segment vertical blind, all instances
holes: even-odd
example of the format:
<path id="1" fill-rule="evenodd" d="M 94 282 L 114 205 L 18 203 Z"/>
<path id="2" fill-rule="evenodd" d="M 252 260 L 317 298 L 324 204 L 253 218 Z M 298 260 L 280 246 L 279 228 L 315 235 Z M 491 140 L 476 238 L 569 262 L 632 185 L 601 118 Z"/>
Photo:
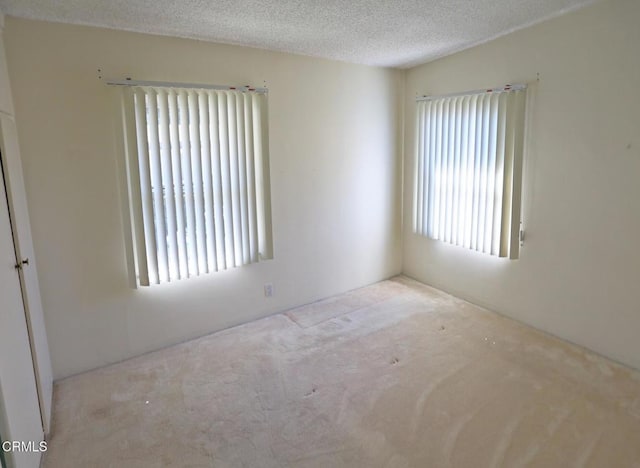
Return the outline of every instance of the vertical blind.
<path id="1" fill-rule="evenodd" d="M 414 232 L 431 238 L 500 257 L 518 258 L 519 252 L 520 209 L 525 96 L 526 90 L 520 87 L 424 99 L 417 102 L 417 147 L 414 207 Z"/>
<path id="2" fill-rule="evenodd" d="M 128 191 L 134 262 L 138 284 L 143 286 L 196 276 L 272 258 L 270 208 L 266 94 L 246 91 L 131 86 L 123 90 Z"/>

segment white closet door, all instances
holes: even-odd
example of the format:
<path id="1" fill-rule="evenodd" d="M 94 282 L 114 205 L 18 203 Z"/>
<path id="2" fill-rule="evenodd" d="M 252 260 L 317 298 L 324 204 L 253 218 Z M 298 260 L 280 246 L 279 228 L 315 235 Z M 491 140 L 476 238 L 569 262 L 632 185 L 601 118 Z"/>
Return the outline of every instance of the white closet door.
<path id="1" fill-rule="evenodd" d="M 0 431 L 4 440 L 33 441 L 36 446 L 44 437 L 39 405 L 38 395 L 25 312 L 18 273 L 15 267 L 16 259 L 3 176 L 0 182 L 0 298 L 0 388 Z M 37 468 L 40 463 L 41 453 L 16 452 L 6 454 L 10 466 L 17 468 Z"/>
<path id="2" fill-rule="evenodd" d="M 52 402 L 53 378 L 47 337 L 40 295 L 40 291 L 37 274 L 37 266 L 32 241 L 28 212 L 16 126 L 12 118 L 5 115 L 0 115 L 0 150 L 4 164 L 6 185 L 8 190 L 11 213 L 13 224 L 15 245 L 18 256 L 23 259 L 28 258 L 30 262 L 21 271 L 25 307 L 31 340 L 31 348 L 34 358 L 41 410 L 45 433 L 49 432 Z"/>

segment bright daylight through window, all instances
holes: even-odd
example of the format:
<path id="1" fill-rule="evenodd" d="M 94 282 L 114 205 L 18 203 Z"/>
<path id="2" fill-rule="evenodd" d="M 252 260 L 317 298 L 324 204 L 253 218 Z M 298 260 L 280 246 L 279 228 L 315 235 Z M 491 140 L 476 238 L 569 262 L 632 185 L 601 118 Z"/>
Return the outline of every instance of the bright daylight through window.
<path id="1" fill-rule="evenodd" d="M 519 245 L 523 140 L 526 90 L 525 86 L 507 86 L 503 88 L 445 96 L 418 98 L 417 103 L 417 143 L 414 196 L 414 232 L 427 237 L 499 257 L 519 258 Z"/>
<path id="2" fill-rule="evenodd" d="M 130 267 L 135 268 L 136 285 L 156 284 L 195 276 L 272 258 L 266 90 L 256 90 L 247 88 L 223 90 L 153 86 L 124 86 L 123 93 L 124 134 L 126 152 L 127 190 L 131 237 L 131 254 Z"/>

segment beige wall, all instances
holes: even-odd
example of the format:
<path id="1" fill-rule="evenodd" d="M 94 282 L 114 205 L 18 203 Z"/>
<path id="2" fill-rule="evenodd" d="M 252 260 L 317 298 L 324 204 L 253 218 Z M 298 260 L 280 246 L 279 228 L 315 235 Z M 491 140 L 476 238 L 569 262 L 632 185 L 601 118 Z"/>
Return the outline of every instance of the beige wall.
<path id="1" fill-rule="evenodd" d="M 194 41 L 7 18 L 5 37 L 36 251 L 55 378 L 63 377 L 386 278 L 400 272 L 400 167 L 397 155 L 401 72 L 252 49 Z M 163 286 L 136 290 L 128 288 L 116 166 L 117 151 L 109 89 L 98 78 L 98 68 L 104 77 L 223 84 L 248 84 L 269 86 L 272 198 L 275 260 Z M 263 298 L 263 283 L 274 283 L 275 298 Z"/>
<path id="2" fill-rule="evenodd" d="M 9 84 L 9 79 L 4 42 L 4 17 L 0 12 L 0 85 L 0 111 L 6 114 L 13 115 L 14 111 L 11 92 L 11 88 Z"/>
<path id="3" fill-rule="evenodd" d="M 407 73 L 404 212 L 404 272 L 415 278 L 589 348 L 640 369 L 640 246 L 640 50 L 640 3 L 636 0 L 615 0 L 600 3 L 435 62 L 411 70 Z M 495 259 L 413 235 L 411 227 L 414 152 L 415 94 L 438 94 L 519 82 L 531 82 L 530 134 L 524 177 L 524 218 L 526 239 L 519 261 Z"/>

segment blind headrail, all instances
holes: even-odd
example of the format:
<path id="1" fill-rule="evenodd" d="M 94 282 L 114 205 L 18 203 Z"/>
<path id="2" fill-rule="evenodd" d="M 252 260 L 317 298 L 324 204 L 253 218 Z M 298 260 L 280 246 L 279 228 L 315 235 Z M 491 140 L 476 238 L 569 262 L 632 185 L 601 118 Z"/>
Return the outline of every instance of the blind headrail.
<path id="1" fill-rule="evenodd" d="M 255 87 L 248 85 L 240 86 L 185 83 L 173 82 L 151 81 L 133 80 L 127 79 L 123 80 L 107 79 L 105 83 L 112 86 L 132 86 L 149 87 L 172 88 L 202 89 L 236 91 L 249 91 L 261 94 L 268 94 L 268 89 L 264 87 Z"/>
<path id="2" fill-rule="evenodd" d="M 429 95 L 419 96 L 416 98 L 416 102 L 434 100 L 442 98 L 475 95 L 491 93 L 510 91 L 514 91 L 523 90 L 527 88 L 527 84 L 520 84 L 508 85 L 510 84 L 502 86 L 496 87 L 483 89 L 438 95 Z"/>

